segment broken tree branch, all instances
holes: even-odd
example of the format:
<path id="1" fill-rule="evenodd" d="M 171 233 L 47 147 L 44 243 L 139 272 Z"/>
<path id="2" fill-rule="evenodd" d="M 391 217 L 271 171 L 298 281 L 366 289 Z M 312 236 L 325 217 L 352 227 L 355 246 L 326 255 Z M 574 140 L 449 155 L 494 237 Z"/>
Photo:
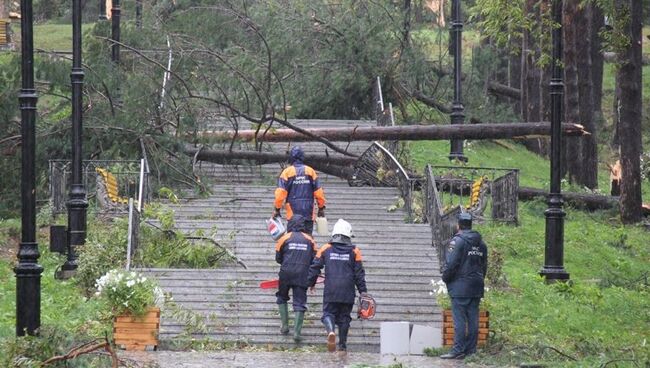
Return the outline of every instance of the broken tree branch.
<path id="1" fill-rule="evenodd" d="M 112 348 L 110 343 L 106 336 L 105 341 L 99 343 L 95 341 L 83 344 L 72 349 L 66 354 L 52 357 L 46 360 L 42 363 L 42 367 L 59 361 L 64 361 L 76 358 L 80 355 L 86 354 L 102 349 L 109 353 L 111 357 L 112 364 L 112 368 L 117 368 L 118 366 L 119 360 L 116 353 Z"/>

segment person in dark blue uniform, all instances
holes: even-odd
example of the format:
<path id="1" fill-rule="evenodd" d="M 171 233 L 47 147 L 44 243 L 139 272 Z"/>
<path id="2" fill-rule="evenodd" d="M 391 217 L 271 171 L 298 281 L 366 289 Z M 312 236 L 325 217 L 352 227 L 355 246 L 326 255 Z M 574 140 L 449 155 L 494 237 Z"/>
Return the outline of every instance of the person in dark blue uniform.
<path id="1" fill-rule="evenodd" d="M 442 275 L 442 280 L 446 283 L 452 304 L 452 312 L 454 324 L 454 345 L 450 352 L 440 357 L 444 359 L 461 359 L 468 355 L 475 353 L 478 339 L 479 317 L 479 303 L 484 294 L 484 280 L 487 270 L 488 250 L 479 233 L 472 229 L 472 216 L 468 213 L 461 213 L 458 217 L 458 231 L 450 242 Z"/>
<path id="2" fill-rule="evenodd" d="M 287 220 L 290 220 L 294 214 L 299 214 L 303 216 L 305 220 L 305 232 L 309 234 L 313 233 L 313 224 L 314 200 L 316 200 L 318 207 L 318 217 L 324 217 L 326 201 L 324 191 L 320 184 L 316 171 L 311 167 L 304 164 L 304 152 L 300 146 L 295 146 L 290 151 L 290 161 L 291 165 L 283 170 L 278 179 L 278 185 L 274 193 L 274 208 L 273 217 L 280 217 L 283 204 L 285 208 Z"/>
<path id="3" fill-rule="evenodd" d="M 323 298 L 323 315 L 321 320 L 327 331 L 327 343 L 328 351 L 333 352 L 336 347 L 335 323 L 339 329 L 339 341 L 338 345 L 339 351 L 347 351 L 347 337 L 351 320 L 350 314 L 355 303 L 355 287 L 362 295 L 367 293 L 365 278 L 365 272 L 362 262 L 361 250 L 351 243 L 352 233 L 351 225 L 343 219 L 339 219 L 333 228 L 331 241 L 319 249 L 309 271 L 309 285 L 313 287 L 322 268 L 325 267 L 325 282 Z"/>
<path id="4" fill-rule="evenodd" d="M 307 309 L 307 291 L 310 266 L 317 250 L 317 246 L 311 235 L 305 233 L 305 218 L 297 213 L 288 222 L 288 232 L 277 241 L 275 260 L 281 265 L 279 273 L 279 286 L 276 296 L 281 318 L 281 334 L 289 334 L 288 313 L 289 290 L 292 289 L 294 316 L 294 341 L 297 343 L 301 341 L 301 331 L 304 320 L 304 314 Z"/>

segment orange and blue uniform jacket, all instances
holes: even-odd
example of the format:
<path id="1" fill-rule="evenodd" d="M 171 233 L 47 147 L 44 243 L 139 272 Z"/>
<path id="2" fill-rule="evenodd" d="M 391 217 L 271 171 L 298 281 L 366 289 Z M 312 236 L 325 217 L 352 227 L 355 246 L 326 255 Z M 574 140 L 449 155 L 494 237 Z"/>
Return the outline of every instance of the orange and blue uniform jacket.
<path id="1" fill-rule="evenodd" d="M 365 271 L 362 262 L 362 258 L 361 251 L 354 245 L 348 242 L 338 242 L 338 239 L 333 239 L 333 241 L 322 246 L 317 253 L 310 268 L 309 275 L 309 286 L 313 286 L 322 268 L 325 267 L 325 282 L 323 299 L 323 303 L 339 303 L 354 304 L 355 300 L 355 285 L 359 293 L 367 292 L 365 277 Z"/>
<path id="2" fill-rule="evenodd" d="M 289 232 L 285 234 L 277 241 L 275 249 L 276 253 L 275 258 L 277 263 L 281 265 L 279 273 L 279 279 L 281 283 L 291 286 L 300 286 L 306 288 L 308 287 L 308 278 L 310 266 L 317 251 L 316 243 L 311 236 L 303 232 L 303 224 L 304 220 L 302 216 L 296 215 L 288 222 L 288 228 Z"/>
<path id="3" fill-rule="evenodd" d="M 308 166 L 297 160 L 294 164 L 284 169 L 281 174 L 278 180 L 278 186 L 275 191 L 275 199 L 274 204 L 275 208 L 281 208 L 286 200 L 285 210 L 287 219 L 291 219 L 294 213 L 302 215 L 306 219 L 313 220 L 313 209 L 314 197 L 316 200 L 319 208 L 323 208 L 326 202 L 324 192 L 320 185 L 316 171 Z"/>

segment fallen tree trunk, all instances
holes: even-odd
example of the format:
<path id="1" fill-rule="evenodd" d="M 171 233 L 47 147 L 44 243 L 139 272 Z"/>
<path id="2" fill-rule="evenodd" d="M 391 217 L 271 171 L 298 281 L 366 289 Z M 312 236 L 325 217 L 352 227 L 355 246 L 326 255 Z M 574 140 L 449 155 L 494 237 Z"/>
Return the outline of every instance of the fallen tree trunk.
<path id="1" fill-rule="evenodd" d="M 283 154 L 267 152 L 249 151 L 236 151 L 216 150 L 202 149 L 194 147 L 185 147 L 185 154 L 194 157 L 199 161 L 205 161 L 222 164 L 246 164 L 253 160 L 257 164 L 262 164 L 288 162 L 290 157 L 288 154 Z M 326 165 L 333 165 L 342 166 L 353 165 L 357 159 L 356 157 L 333 156 L 319 155 L 312 155 L 306 154 L 304 162 L 309 165 L 317 164 Z"/>
<path id="2" fill-rule="evenodd" d="M 250 151 L 232 151 L 201 149 L 194 147 L 187 147 L 183 150 L 185 154 L 192 157 L 197 161 L 204 161 L 222 164 L 251 164 L 251 161 L 258 165 L 273 163 L 281 163 L 289 161 L 289 155 L 264 152 Z M 343 178 L 351 178 L 354 170 L 352 165 L 357 161 L 357 157 L 316 155 L 305 155 L 305 164 L 309 165 L 318 171 Z"/>
<path id="3" fill-rule="evenodd" d="M 615 52 L 604 52 L 603 54 L 604 60 L 610 63 L 614 63 L 618 62 L 617 55 Z M 645 65 L 650 65 L 650 59 L 647 55 L 643 55 L 642 60 L 642 64 Z"/>
<path id="4" fill-rule="evenodd" d="M 508 123 L 469 125 L 419 125 L 378 127 L 380 126 L 345 128 L 325 128 L 307 129 L 309 133 L 332 141 L 346 142 L 351 141 L 396 140 L 438 140 L 461 139 L 474 140 L 519 138 L 528 137 L 549 136 L 551 129 L 549 122 L 537 122 L 535 123 Z M 252 130 L 241 130 L 236 133 L 232 131 L 206 131 L 197 133 L 200 137 L 226 141 L 234 139 L 241 141 L 276 142 L 298 142 L 313 141 L 313 138 L 290 129 L 279 129 L 265 133 Z M 563 134 L 567 136 L 580 136 L 588 134 L 580 124 L 562 124 Z"/>
<path id="5" fill-rule="evenodd" d="M 490 82 L 488 85 L 488 91 L 494 94 L 504 96 L 516 100 L 521 100 L 521 90 L 502 84 L 495 82 Z"/>
<path id="6" fill-rule="evenodd" d="M 610 209 L 618 206 L 618 197 L 590 194 L 564 192 L 562 194 L 565 202 L 578 209 L 583 209 L 591 211 L 605 209 Z M 531 200 L 537 198 L 546 198 L 549 192 L 541 189 L 525 187 L 520 187 L 518 193 L 518 198 L 521 200 Z"/>

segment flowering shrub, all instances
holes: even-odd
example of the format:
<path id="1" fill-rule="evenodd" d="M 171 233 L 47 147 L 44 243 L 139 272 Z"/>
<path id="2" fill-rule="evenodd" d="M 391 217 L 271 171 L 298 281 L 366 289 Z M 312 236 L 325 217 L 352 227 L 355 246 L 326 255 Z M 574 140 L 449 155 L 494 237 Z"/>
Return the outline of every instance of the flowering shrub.
<path id="1" fill-rule="evenodd" d="M 436 295 L 436 300 L 441 309 L 451 309 L 451 299 L 448 293 L 446 285 L 442 280 L 437 281 L 431 280 L 432 290 L 429 294 L 432 295 Z M 480 309 L 489 310 L 492 304 L 492 298 L 490 292 L 489 294 L 490 288 L 485 286 L 484 291 L 484 296 L 481 300 Z"/>
<path id="2" fill-rule="evenodd" d="M 437 281 L 431 280 L 431 284 L 433 289 L 430 293 L 430 295 L 436 295 L 436 300 L 441 309 L 451 309 L 451 300 L 445 283 L 441 280 Z"/>
<path id="3" fill-rule="evenodd" d="M 115 269 L 110 271 L 100 278 L 96 280 L 96 285 L 97 291 L 95 295 L 105 300 L 110 308 L 113 315 L 130 314 L 137 316 L 144 315 L 148 307 L 157 306 L 161 306 L 164 302 L 164 296 L 161 289 L 157 286 L 155 282 L 136 272 Z"/>

